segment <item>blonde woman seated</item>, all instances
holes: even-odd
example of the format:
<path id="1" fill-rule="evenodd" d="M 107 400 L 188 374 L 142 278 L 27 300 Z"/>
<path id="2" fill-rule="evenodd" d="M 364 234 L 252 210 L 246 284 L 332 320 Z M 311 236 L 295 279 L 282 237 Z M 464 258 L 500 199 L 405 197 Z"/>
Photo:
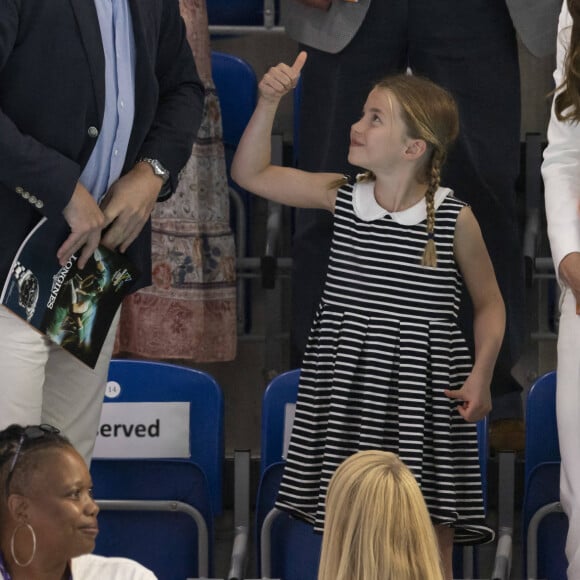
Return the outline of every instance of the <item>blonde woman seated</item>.
<path id="1" fill-rule="evenodd" d="M 414 476 L 402 461 L 394 453 L 375 450 L 357 452 L 344 461 L 335 472 L 329 484 L 326 501 L 326 515 L 318 580 L 443 580 L 436 536 L 422 495 Z"/>
<path id="2" fill-rule="evenodd" d="M 64 436 L 55 428 L 49 425 L 27 426 L 12 425 L 0 432 L 0 580 L 156 580 L 154 574 L 136 562 L 122 558 L 108 558 L 92 555 L 98 530 L 97 516 L 99 509 L 92 497 L 92 484 L 89 472 L 83 459 Z"/>

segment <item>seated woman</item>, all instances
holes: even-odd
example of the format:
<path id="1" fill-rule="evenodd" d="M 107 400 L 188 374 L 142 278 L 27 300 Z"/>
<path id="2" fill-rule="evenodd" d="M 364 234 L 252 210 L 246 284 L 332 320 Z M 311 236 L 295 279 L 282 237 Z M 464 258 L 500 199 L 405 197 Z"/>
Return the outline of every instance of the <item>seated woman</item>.
<path id="1" fill-rule="evenodd" d="M 442 572 L 435 533 L 422 495 L 414 476 L 402 461 L 394 453 L 376 450 L 357 452 L 345 460 L 334 473 L 329 485 L 326 500 L 326 513 L 318 580 L 444 580 Z"/>
<path id="2" fill-rule="evenodd" d="M 12 425 L 0 432 L 0 578 L 4 580 L 155 580 L 156 576 L 138 563 L 124 558 L 106 558 L 89 554 L 94 548 L 98 531 L 97 516 L 99 509 L 92 497 L 92 481 L 85 462 L 66 438 L 59 434 L 59 430 L 49 425 L 23 427 Z"/>

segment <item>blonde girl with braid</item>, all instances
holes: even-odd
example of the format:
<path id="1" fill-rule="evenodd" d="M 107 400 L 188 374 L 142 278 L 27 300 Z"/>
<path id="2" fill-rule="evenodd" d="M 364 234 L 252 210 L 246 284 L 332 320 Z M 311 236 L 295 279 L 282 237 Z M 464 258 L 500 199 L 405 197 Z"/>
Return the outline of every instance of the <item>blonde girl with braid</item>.
<path id="1" fill-rule="evenodd" d="M 435 529 L 446 578 L 452 578 L 452 543 L 480 543 L 492 540 L 493 532 L 485 525 L 475 423 L 491 411 L 490 380 L 504 332 L 505 312 L 491 262 L 476 220 L 470 208 L 439 183 L 448 148 L 459 133 L 458 109 L 448 92 L 426 79 L 405 75 L 389 77 L 376 84 L 369 93 L 359 120 L 351 126 L 348 161 L 363 170 L 354 180 L 336 173 L 314 173 L 271 164 L 271 131 L 280 99 L 295 87 L 307 55 L 302 51 L 292 65 L 280 64 L 270 69 L 260 82 L 258 104 L 240 142 L 232 167 L 232 177 L 245 189 L 273 201 L 297 207 L 325 209 L 333 213 L 334 229 L 324 291 L 311 331 L 301 369 L 298 400 L 287 458 L 276 506 L 312 524 L 316 531 L 323 532 L 326 491 L 330 478 L 342 460 L 361 450 L 380 449 L 395 453 L 409 466 L 421 489 Z M 475 361 L 471 360 L 467 344 L 456 322 L 464 283 L 474 304 Z"/>

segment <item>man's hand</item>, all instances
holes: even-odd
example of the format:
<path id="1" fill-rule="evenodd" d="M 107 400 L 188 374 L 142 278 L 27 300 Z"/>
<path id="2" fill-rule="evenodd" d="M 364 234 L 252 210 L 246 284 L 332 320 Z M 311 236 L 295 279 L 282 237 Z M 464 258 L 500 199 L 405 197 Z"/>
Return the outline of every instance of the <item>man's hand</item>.
<path id="1" fill-rule="evenodd" d="M 559 272 L 560 277 L 570 288 L 576 300 L 576 310 L 577 314 L 580 314 L 580 252 L 572 252 L 564 257 L 560 263 Z"/>
<path id="2" fill-rule="evenodd" d="M 137 237 L 149 218 L 155 206 L 156 201 L 163 184 L 162 179 L 154 174 L 148 163 L 140 162 L 128 173 L 115 182 L 108 191 L 103 204 L 103 209 L 106 221 L 104 226 L 108 228 L 102 238 L 101 243 L 111 249 L 117 249 L 121 252 L 125 252 L 129 246 Z"/>
<path id="3" fill-rule="evenodd" d="M 97 247 L 100 241 L 101 231 L 105 224 L 105 216 L 90 193 L 79 181 L 69 202 L 62 212 L 71 229 L 71 233 L 58 250 L 57 257 L 62 267 L 76 251 L 82 250 L 78 260 L 78 265 L 81 270 Z"/>

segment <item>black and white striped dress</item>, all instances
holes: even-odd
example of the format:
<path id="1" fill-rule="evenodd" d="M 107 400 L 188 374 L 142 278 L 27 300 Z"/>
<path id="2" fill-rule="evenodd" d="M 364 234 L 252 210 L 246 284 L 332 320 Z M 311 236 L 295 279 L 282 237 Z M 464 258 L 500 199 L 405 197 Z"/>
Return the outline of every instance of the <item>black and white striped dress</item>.
<path id="1" fill-rule="evenodd" d="M 315 525 L 318 532 L 323 530 L 325 493 L 331 476 L 343 459 L 360 450 L 381 449 L 395 452 L 410 467 L 420 485 L 434 523 L 455 527 L 455 541 L 470 543 L 490 542 L 494 533 L 485 526 L 475 423 L 466 423 L 442 390 L 461 388 L 471 369 L 471 358 L 464 339 L 456 323 L 463 283 L 452 251 L 457 216 L 465 204 L 454 198 L 449 189 L 440 188 L 435 197 L 436 214 L 435 237 L 438 259 L 437 269 L 420 265 L 427 238 L 425 200 L 402 212 L 388 213 L 375 202 L 372 182 L 340 188 L 336 202 L 333 237 L 325 289 L 309 338 L 301 372 L 299 394 L 285 470 L 276 506 Z"/>

